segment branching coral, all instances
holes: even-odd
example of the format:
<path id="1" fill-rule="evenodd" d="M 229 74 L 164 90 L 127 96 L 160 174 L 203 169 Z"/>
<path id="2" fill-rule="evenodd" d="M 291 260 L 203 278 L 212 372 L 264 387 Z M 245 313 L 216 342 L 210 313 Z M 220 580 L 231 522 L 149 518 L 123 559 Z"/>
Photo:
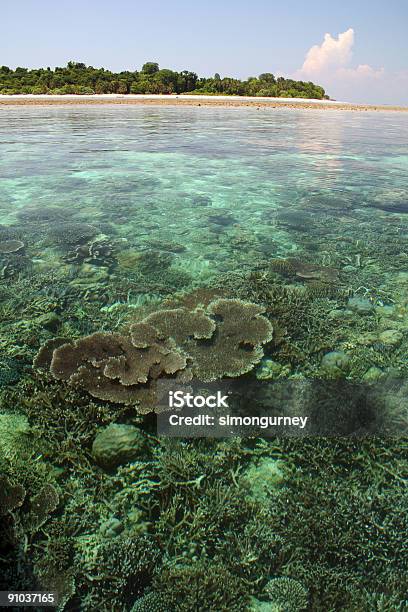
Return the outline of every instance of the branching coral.
<path id="1" fill-rule="evenodd" d="M 276 609 L 283 612 L 299 612 L 307 608 L 308 602 L 308 593 L 306 588 L 301 583 L 294 579 L 287 577 L 276 577 L 269 581 L 265 588 L 266 593 L 272 602 L 276 605 Z"/>
<path id="2" fill-rule="evenodd" d="M 295 576 L 309 591 L 309 608 L 321 612 L 332 610 L 370 610 L 377 609 L 362 600 L 362 592 L 385 593 L 405 599 L 408 586 L 408 561 L 406 544 L 408 529 L 408 503 L 405 486 L 407 470 L 406 439 L 368 438 L 364 439 L 348 438 L 327 439 L 321 438 L 299 440 L 281 439 L 281 457 L 290 458 L 296 467 L 280 492 L 271 499 L 270 509 L 274 532 L 283 536 L 281 551 L 283 562 L 278 573 Z"/>
<path id="3" fill-rule="evenodd" d="M 134 605 L 131 610 L 131 612 L 172 612 L 174 609 L 170 602 L 163 600 L 163 596 L 159 593 L 153 592 L 148 593 L 142 597 L 136 600 Z"/>
<path id="4" fill-rule="evenodd" d="M 55 510 L 59 501 L 59 496 L 54 486 L 47 482 L 38 493 L 30 499 L 29 508 L 29 512 L 25 522 L 29 531 L 37 531 L 45 522 L 48 518 L 49 514 Z"/>
<path id="5" fill-rule="evenodd" d="M 93 549 L 89 551 L 88 559 L 78 553 L 75 560 L 76 569 L 81 568 L 82 572 L 78 587 L 84 589 L 86 593 L 83 603 L 83 609 L 96 610 L 124 610 L 123 603 L 127 603 L 127 610 L 151 581 L 154 570 L 159 563 L 160 551 L 155 541 L 147 536 L 136 536 L 120 535 L 114 538 L 107 539 L 96 542 Z"/>
<path id="6" fill-rule="evenodd" d="M 242 583 L 236 576 L 229 572 L 226 566 L 216 561 L 199 561 L 189 564 L 166 567 L 152 582 L 157 592 L 162 593 L 162 597 L 174 603 L 174 608 L 169 608 L 182 612 L 190 612 L 194 610 L 204 610 L 208 612 L 240 612 L 246 609 L 248 598 L 246 589 Z"/>
<path id="7" fill-rule="evenodd" d="M 150 315 L 142 321 L 131 326 L 129 336 L 113 333 L 96 333 L 72 342 L 61 343 L 59 338 L 44 344 L 34 361 L 34 366 L 43 369 L 48 366 L 53 377 L 84 388 L 92 395 L 100 399 L 127 404 L 137 404 L 139 412 L 149 412 L 156 405 L 156 381 L 162 377 L 173 377 L 180 382 L 187 382 L 193 375 L 204 381 L 216 380 L 225 376 L 237 377 L 249 371 L 263 356 L 262 344 L 272 339 L 272 326 L 266 318 L 261 316 L 262 308 L 258 305 L 231 299 L 219 299 L 209 304 L 206 310 L 181 308 L 158 311 Z"/>
<path id="8" fill-rule="evenodd" d="M 0 476 L 0 516 L 6 515 L 9 512 L 21 506 L 24 500 L 26 494 L 24 488 L 19 484 L 12 484 L 5 476 Z"/>

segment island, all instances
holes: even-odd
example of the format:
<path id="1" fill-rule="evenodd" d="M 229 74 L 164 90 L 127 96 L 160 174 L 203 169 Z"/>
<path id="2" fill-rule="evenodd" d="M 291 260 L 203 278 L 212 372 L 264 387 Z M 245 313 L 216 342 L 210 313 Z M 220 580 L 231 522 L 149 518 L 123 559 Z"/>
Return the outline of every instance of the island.
<path id="1" fill-rule="evenodd" d="M 222 77 L 217 73 L 212 77 L 199 77 L 195 72 L 184 70 L 179 72 L 168 69 L 160 69 L 158 62 L 145 62 L 140 71 L 122 71 L 117 73 L 101 68 L 95 68 L 84 63 L 71 61 L 64 67 L 31 69 L 20 67 L 13 70 L 7 66 L 0 66 L 0 95 L 25 94 L 39 95 L 44 94 L 56 95 L 71 94 L 81 95 L 104 94 L 180 94 L 185 93 L 203 95 L 226 95 L 262 97 L 302 98 L 323 100 L 328 98 L 323 87 L 310 82 L 300 81 L 278 77 L 271 73 L 263 73 L 256 77 L 250 77 L 245 80 L 229 77 Z"/>

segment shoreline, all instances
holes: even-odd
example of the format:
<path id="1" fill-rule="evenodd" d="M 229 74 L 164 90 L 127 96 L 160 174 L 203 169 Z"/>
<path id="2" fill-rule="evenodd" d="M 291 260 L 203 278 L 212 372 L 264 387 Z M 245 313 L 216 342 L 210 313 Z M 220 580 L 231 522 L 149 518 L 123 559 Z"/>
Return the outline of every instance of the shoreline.
<path id="1" fill-rule="evenodd" d="M 260 97 L 256 98 L 233 96 L 179 95 L 131 95 L 108 94 L 78 95 L 73 94 L 59 95 L 47 95 L 18 94 L 14 95 L 0 95 L 0 106 L 48 106 L 71 105 L 109 105 L 113 104 L 126 105 L 155 105 L 188 106 L 239 107 L 308 109 L 331 110 L 364 111 L 379 111 L 408 112 L 408 107 L 390 105 L 360 104 L 323 100 L 296 98 L 272 98 Z"/>

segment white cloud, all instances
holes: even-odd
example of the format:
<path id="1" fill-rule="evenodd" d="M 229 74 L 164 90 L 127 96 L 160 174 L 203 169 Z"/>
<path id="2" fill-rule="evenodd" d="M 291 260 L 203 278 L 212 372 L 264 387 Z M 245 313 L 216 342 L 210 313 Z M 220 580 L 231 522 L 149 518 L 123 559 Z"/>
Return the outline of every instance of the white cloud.
<path id="1" fill-rule="evenodd" d="M 367 64 L 361 64 L 354 68 L 342 68 L 338 69 L 337 74 L 339 77 L 350 78 L 361 78 L 359 77 L 368 78 L 372 78 L 376 79 L 380 78 L 384 76 L 385 72 L 384 68 L 376 70 Z"/>
<path id="2" fill-rule="evenodd" d="M 352 61 L 355 33 L 353 27 L 340 34 L 336 37 L 326 32 L 322 44 L 312 46 L 306 54 L 302 67 L 292 77 L 304 80 L 311 80 L 323 86 L 333 98 L 352 101 L 391 102 L 396 98 L 401 99 L 402 86 L 406 72 L 404 71 L 399 75 L 388 73 L 382 68 L 377 69 L 368 64 L 353 65 Z M 405 93 L 403 99 L 407 98 Z"/>
<path id="3" fill-rule="evenodd" d="M 354 42 L 354 30 L 350 28 L 346 31 L 339 34 L 337 39 L 333 37 L 328 33 L 325 34 L 323 43 L 320 45 L 315 45 L 307 52 L 305 60 L 300 72 L 306 76 L 311 76 L 322 73 L 330 69 L 337 68 L 344 66 L 351 60 L 352 54 L 352 49 Z"/>

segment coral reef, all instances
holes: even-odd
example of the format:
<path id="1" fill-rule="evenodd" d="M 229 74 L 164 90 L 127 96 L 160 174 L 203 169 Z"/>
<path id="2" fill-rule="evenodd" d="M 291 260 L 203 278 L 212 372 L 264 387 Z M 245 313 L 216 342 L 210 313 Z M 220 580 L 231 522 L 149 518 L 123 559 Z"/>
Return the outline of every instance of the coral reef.
<path id="1" fill-rule="evenodd" d="M 74 247 L 85 243 L 96 236 L 99 232 L 98 228 L 88 223 L 81 223 L 70 221 L 68 222 L 63 222 L 59 224 L 51 224 L 48 233 L 49 237 L 58 245 L 66 247 Z M 58 214 L 59 213 L 60 209 L 58 209 Z"/>
<path id="2" fill-rule="evenodd" d="M 289 258 L 285 259 L 275 259 L 270 262 L 270 269 L 274 272 L 287 276 L 293 276 L 300 279 L 308 281 L 311 280 L 317 280 L 323 282 L 328 282 L 332 283 L 338 280 L 339 272 L 338 270 L 314 263 L 310 263 L 293 258 Z"/>
<path id="3" fill-rule="evenodd" d="M 301 583 L 289 577 L 277 577 L 270 580 L 265 587 L 265 592 L 276 608 L 277 612 L 300 612 L 308 607 L 308 593 Z"/>
<path id="4" fill-rule="evenodd" d="M 24 520 L 29 531 L 37 531 L 45 522 L 50 514 L 57 508 L 59 500 L 58 494 L 54 486 L 50 483 L 46 483 L 37 494 L 30 499 L 27 518 Z"/>
<path id="5" fill-rule="evenodd" d="M 96 398 L 127 404 L 138 404 L 138 412 L 148 412 L 156 407 L 155 381 L 162 376 L 176 375 L 176 380 L 188 380 L 193 375 L 204 381 L 216 380 L 224 376 L 236 377 L 250 371 L 263 355 L 262 345 L 272 339 L 272 327 L 269 321 L 261 315 L 263 309 L 255 304 L 229 299 L 219 299 L 209 304 L 206 311 L 198 309 L 191 311 L 184 308 L 157 311 L 130 327 L 130 337 L 118 334 L 98 333 L 62 345 L 59 338 L 45 343 L 34 360 L 34 366 L 44 368 L 49 360 L 49 369 L 54 378 L 85 389 Z"/>
<path id="6" fill-rule="evenodd" d="M 68 263 L 77 264 L 87 264 L 111 267 L 116 263 L 114 255 L 114 248 L 109 240 L 100 238 L 85 244 L 80 244 L 63 256 L 63 260 Z"/>
<path id="7" fill-rule="evenodd" d="M 408 565 L 407 443 L 408 309 L 406 174 L 402 153 L 405 124 L 370 156 L 350 125 L 343 130 L 339 151 L 347 144 L 347 155 L 326 156 L 292 131 L 287 140 L 270 138 L 262 117 L 256 134 L 238 112 L 225 131 L 220 108 L 214 124 L 201 116 L 194 129 L 208 129 L 207 138 L 192 138 L 191 121 L 185 130 L 158 111 L 133 115 L 126 130 L 109 114 L 89 112 L 79 131 L 77 112 L 66 114 L 68 128 L 44 166 L 44 130 L 29 129 L 30 155 L 28 160 L 24 122 L 10 122 L 14 154 L 3 159 L 0 205 L 0 590 L 57 590 L 61 611 L 140 612 L 214 611 L 275 612 L 285 610 L 399 612 L 406 609 Z M 179 439 L 157 436 L 155 415 L 162 386 L 229 378 L 232 408 L 243 415 L 253 408 L 265 414 L 308 415 L 313 423 L 304 437 L 278 435 L 263 439 L 264 431 L 251 429 L 246 437 Z M 66 130 L 59 116 L 46 112 L 47 129 Z M 285 125 L 278 118 L 276 126 L 282 135 Z M 126 136 L 126 147 L 113 141 Z M 300 115 L 297 127 L 308 127 Z M 307 169 L 302 148 L 307 145 Z"/>
<path id="8" fill-rule="evenodd" d="M 8 254 L 13 253 L 19 252 L 23 250 L 25 246 L 23 242 L 19 240 L 7 240 L 5 241 L 1 241 L 0 244 L 0 255 Z"/>
<path id="9" fill-rule="evenodd" d="M 153 539 L 146 536 L 129 536 L 123 533 L 115 538 L 103 540 L 82 555 L 78 552 L 74 561 L 74 566 L 81 571 L 80 577 L 83 584 L 79 583 L 78 588 L 87 590 L 83 602 L 87 609 L 98 609 L 106 611 L 119 608 L 121 601 L 134 601 L 152 580 L 153 572 L 157 567 L 159 559 L 159 548 Z"/>
<path id="10" fill-rule="evenodd" d="M 148 316 L 146 321 L 153 325 L 159 332 L 174 338 L 192 360 L 192 367 L 194 375 L 201 380 L 206 381 L 216 380 L 224 376 L 237 377 L 251 370 L 255 364 L 259 362 L 263 355 L 262 345 L 272 339 L 272 327 L 269 321 L 261 315 L 263 308 L 258 305 L 230 299 L 220 299 L 210 303 L 205 312 L 196 311 L 192 313 L 183 309 L 158 312 Z M 195 340 L 208 340 L 201 343 Z"/>
<path id="11" fill-rule="evenodd" d="M 146 445 L 146 441 L 139 429 L 131 425 L 121 424 L 112 424 L 101 431 L 97 433 L 92 445 L 92 454 L 97 464 L 108 469 L 116 467 L 122 463 L 127 463 L 132 460 L 143 454 L 143 451 Z"/>
<path id="12" fill-rule="evenodd" d="M 279 573 L 297 578 L 310 592 L 309 606 L 312 610 L 343 609 L 370 609 L 367 603 L 362 603 L 361 589 L 365 588 L 367 592 L 387 593 L 395 588 L 401 596 L 407 585 L 406 572 L 407 558 L 401 536 L 408 528 L 406 519 L 407 499 L 404 483 L 407 471 L 407 465 L 404 448 L 406 443 L 404 439 L 394 441 L 377 438 L 350 440 L 340 438 L 333 440 L 320 438 L 301 441 L 282 440 L 281 452 L 293 462 L 293 475 L 285 479 L 285 485 L 272 499 L 271 510 L 274 514 L 275 530 L 285 536 L 282 550 L 283 562 Z"/>
<path id="13" fill-rule="evenodd" d="M 12 384 L 18 381 L 21 377 L 23 373 L 24 367 L 23 363 L 15 359 L 9 357 L 5 357 L 0 359 L 0 387 Z"/>
<path id="14" fill-rule="evenodd" d="M 20 209 L 17 214 L 17 218 L 25 225 L 36 225 L 34 226 L 42 225 L 46 226 L 49 224 L 55 224 L 56 229 L 61 227 L 57 224 L 64 222 L 68 223 L 67 221 L 73 214 L 71 209 L 60 206 L 54 206 L 32 205 L 30 204 Z"/>
<path id="15" fill-rule="evenodd" d="M 149 411 L 149 407 L 155 404 L 154 389 L 146 385 L 154 382 L 161 374 L 173 374 L 186 367 L 186 360 L 184 356 L 170 340 L 164 341 L 157 337 L 157 331 L 150 326 L 142 323 L 144 335 L 140 343 L 136 338 L 136 329 L 134 328 L 132 340 L 128 337 L 117 334 L 96 333 L 78 340 L 73 343 L 67 343 L 54 349 L 50 364 L 50 371 L 56 379 L 68 381 L 73 385 L 83 387 L 93 396 L 105 400 L 127 404 L 134 403 L 142 404 L 140 411 Z M 36 362 L 37 364 L 48 349 L 48 345 L 40 354 Z"/>
<path id="16" fill-rule="evenodd" d="M 213 562 L 197 561 L 191 564 L 164 568 L 157 578 L 153 579 L 153 585 L 163 596 L 165 601 L 173 602 L 173 608 L 179 612 L 189 612 L 200 609 L 210 612 L 241 612 L 246 608 L 248 600 L 243 586 L 239 579 L 229 572 L 223 564 Z"/>
<path id="17" fill-rule="evenodd" d="M 164 599 L 161 593 L 154 592 L 150 592 L 145 595 L 137 600 L 131 610 L 131 612 L 172 612 L 172 606 L 170 602 Z"/>
<path id="18" fill-rule="evenodd" d="M 5 515 L 11 511 L 22 505 L 25 497 L 25 491 L 23 487 L 17 483 L 18 484 L 14 484 L 10 483 L 8 479 L 4 476 L 0 476 L 0 516 Z"/>

